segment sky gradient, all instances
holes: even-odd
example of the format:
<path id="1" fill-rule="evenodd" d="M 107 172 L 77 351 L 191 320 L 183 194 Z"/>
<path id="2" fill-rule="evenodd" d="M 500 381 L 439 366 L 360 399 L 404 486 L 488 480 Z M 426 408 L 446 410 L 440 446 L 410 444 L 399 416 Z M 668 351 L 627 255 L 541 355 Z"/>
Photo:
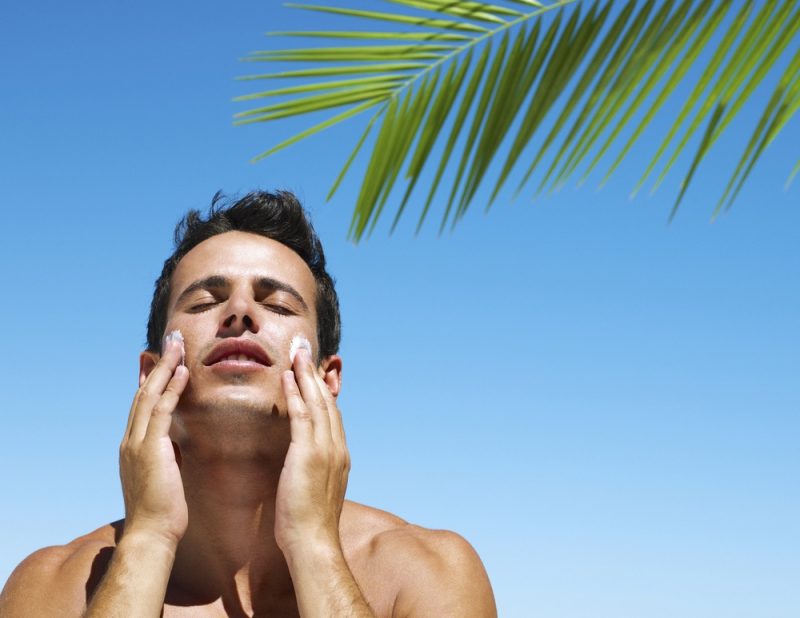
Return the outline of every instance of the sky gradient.
<path id="1" fill-rule="evenodd" d="M 205 208 L 218 189 L 233 195 L 257 188 L 294 190 L 309 209 L 325 247 L 342 303 L 344 378 L 340 402 L 354 464 L 347 496 L 428 527 L 454 529 L 474 544 L 490 573 L 501 617 L 792 617 L 800 606 L 800 450 L 800 216 L 798 188 L 782 188 L 799 155 L 797 121 L 769 148 L 732 210 L 711 224 L 709 216 L 765 100 L 746 109 L 741 123 L 703 167 L 674 222 L 666 224 L 678 180 L 673 175 L 654 197 L 627 198 L 641 168 L 628 164 L 599 192 L 592 183 L 538 201 L 502 199 L 485 215 L 479 200 L 454 232 L 437 237 L 435 220 L 416 237 L 411 216 L 389 237 L 387 224 L 359 246 L 345 240 L 359 175 L 350 175 L 331 203 L 324 196 L 364 125 L 358 118 L 253 166 L 247 159 L 310 123 L 306 120 L 234 128 L 230 116 L 244 108 L 230 100 L 253 89 L 232 79 L 251 70 L 237 61 L 251 50 L 278 46 L 263 31 L 337 24 L 267 2 L 66 3 L 32 1 L 7 6 L 0 27 L 4 82 L 0 134 L 6 299 L 0 310 L 6 330 L 0 408 L 6 421 L 0 436 L 0 582 L 37 547 L 64 543 L 123 515 L 116 454 L 134 391 L 153 283 L 171 249 L 172 227 L 188 208 Z"/>

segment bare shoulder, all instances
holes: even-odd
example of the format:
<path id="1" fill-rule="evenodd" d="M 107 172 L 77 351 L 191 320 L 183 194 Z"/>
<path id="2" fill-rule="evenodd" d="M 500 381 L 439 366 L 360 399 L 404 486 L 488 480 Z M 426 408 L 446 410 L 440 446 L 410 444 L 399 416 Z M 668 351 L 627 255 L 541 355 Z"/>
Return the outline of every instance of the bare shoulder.
<path id="1" fill-rule="evenodd" d="M 0 616 L 11 618 L 27 616 L 80 616 L 86 606 L 86 598 L 97 584 L 105 571 L 115 544 L 117 524 L 110 524 L 78 538 L 65 545 L 45 547 L 33 553 L 20 563 L 12 573 L 0 594 Z"/>
<path id="2" fill-rule="evenodd" d="M 383 605 L 391 596 L 391 610 L 378 613 L 395 616 L 437 616 L 482 617 L 496 616 L 495 602 L 488 576 L 478 555 L 469 542 L 455 532 L 444 530 L 433 530 L 409 523 L 394 515 L 362 505 L 351 504 L 351 515 L 347 524 L 361 533 L 355 535 L 353 529 L 343 529 L 343 541 L 349 537 L 354 542 L 357 567 L 352 570 L 360 584 L 362 577 L 369 586 L 381 590 L 380 598 Z"/>

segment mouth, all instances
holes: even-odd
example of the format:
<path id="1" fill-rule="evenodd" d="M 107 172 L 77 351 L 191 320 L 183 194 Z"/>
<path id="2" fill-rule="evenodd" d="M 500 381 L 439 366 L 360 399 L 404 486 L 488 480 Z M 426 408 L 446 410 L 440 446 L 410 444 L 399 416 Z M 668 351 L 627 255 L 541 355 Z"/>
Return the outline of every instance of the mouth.
<path id="1" fill-rule="evenodd" d="M 214 347 L 208 356 L 204 359 L 203 364 L 216 369 L 241 370 L 249 371 L 261 369 L 270 366 L 272 362 L 265 350 L 258 344 L 252 340 L 236 338 L 237 339 L 225 339 Z"/>

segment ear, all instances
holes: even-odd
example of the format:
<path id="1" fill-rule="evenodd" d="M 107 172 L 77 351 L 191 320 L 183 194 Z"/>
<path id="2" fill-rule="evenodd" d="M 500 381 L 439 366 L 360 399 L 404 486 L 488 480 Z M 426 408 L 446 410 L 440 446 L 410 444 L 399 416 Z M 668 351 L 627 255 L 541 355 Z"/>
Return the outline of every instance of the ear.
<path id="1" fill-rule="evenodd" d="M 337 355 L 331 355 L 322 360 L 318 368 L 320 375 L 332 394 L 336 399 L 341 389 L 342 358 Z"/>
<path id="2" fill-rule="evenodd" d="M 147 377 L 154 368 L 160 358 L 159 354 L 149 351 L 144 351 L 140 353 L 139 386 L 141 386 Z"/>

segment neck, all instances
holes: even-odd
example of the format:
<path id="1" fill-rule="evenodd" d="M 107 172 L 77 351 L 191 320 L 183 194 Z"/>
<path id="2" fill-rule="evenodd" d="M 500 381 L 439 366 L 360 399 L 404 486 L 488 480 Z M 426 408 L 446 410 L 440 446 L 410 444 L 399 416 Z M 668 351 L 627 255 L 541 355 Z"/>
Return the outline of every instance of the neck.
<path id="1" fill-rule="evenodd" d="M 289 440 L 287 419 L 273 418 L 268 432 L 262 427 L 246 433 L 239 431 L 233 441 L 225 436 L 204 431 L 195 435 L 214 436 L 214 441 L 187 441 L 180 445 L 181 469 L 189 515 L 189 525 L 176 553 L 171 585 L 194 602 L 210 602 L 218 598 L 235 603 L 247 613 L 259 605 L 269 605 L 271 600 L 294 596 L 287 564 L 274 538 L 275 496 Z"/>

